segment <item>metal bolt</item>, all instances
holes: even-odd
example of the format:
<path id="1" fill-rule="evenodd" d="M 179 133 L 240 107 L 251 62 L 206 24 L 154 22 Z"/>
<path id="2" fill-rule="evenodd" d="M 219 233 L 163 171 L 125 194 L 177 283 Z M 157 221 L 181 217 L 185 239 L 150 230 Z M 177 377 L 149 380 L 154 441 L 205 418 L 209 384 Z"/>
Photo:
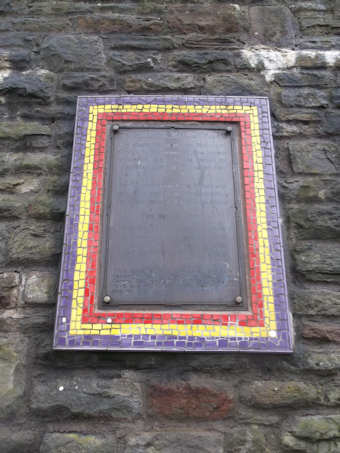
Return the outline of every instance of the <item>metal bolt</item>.
<path id="1" fill-rule="evenodd" d="M 241 304 L 243 300 L 242 296 L 237 296 L 235 299 L 235 303 L 237 304 Z"/>
<path id="2" fill-rule="evenodd" d="M 231 128 L 230 126 L 226 128 L 226 132 L 228 133 L 232 132 L 232 126 Z"/>
<path id="3" fill-rule="evenodd" d="M 111 297 L 109 295 L 105 295 L 103 298 L 104 303 L 107 304 L 111 302 Z"/>
<path id="4" fill-rule="evenodd" d="M 114 133 L 117 133 L 119 129 L 119 125 L 114 125 L 113 128 Z"/>

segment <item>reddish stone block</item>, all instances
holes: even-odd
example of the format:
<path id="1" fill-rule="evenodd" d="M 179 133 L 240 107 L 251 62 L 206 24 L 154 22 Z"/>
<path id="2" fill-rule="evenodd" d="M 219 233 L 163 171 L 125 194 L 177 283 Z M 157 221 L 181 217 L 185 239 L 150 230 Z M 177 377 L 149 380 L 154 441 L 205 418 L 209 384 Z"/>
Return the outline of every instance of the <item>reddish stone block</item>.
<path id="1" fill-rule="evenodd" d="M 185 419 L 189 418 L 193 419 L 216 420 L 225 418 L 229 414 L 233 407 L 233 400 L 232 396 L 220 390 L 211 389 L 206 387 L 194 387 L 187 383 L 180 383 L 174 386 L 170 386 L 154 385 L 150 387 L 148 397 L 152 412 L 158 415 L 174 419 Z"/>
<path id="2" fill-rule="evenodd" d="M 302 334 L 304 338 L 310 339 L 314 339 L 323 341 L 327 341 L 340 343 L 340 326 L 335 324 L 330 323 L 312 322 L 304 322 L 303 327 Z"/>
<path id="3" fill-rule="evenodd" d="M 168 28 L 173 32 L 182 34 L 189 33 L 228 34 L 242 32 L 248 25 L 244 13 L 238 5 L 214 5 L 214 9 L 210 5 L 198 7 L 195 5 L 188 5 L 184 7 L 183 4 L 175 4 L 168 10 L 167 19 Z"/>

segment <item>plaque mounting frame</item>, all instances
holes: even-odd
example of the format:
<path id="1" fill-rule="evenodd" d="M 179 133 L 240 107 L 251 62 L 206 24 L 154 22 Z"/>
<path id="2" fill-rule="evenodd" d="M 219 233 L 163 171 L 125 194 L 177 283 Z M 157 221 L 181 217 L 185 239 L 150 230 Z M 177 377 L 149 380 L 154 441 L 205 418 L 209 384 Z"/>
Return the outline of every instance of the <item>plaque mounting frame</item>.
<path id="1" fill-rule="evenodd" d="M 244 352 L 272 352 L 287 353 L 293 350 L 293 329 L 288 303 L 282 240 L 280 228 L 273 146 L 268 99 L 262 97 L 156 96 L 85 96 L 78 98 L 72 163 L 69 192 L 55 329 L 54 349 L 124 350 Z M 238 123 L 241 133 L 241 148 L 245 197 L 251 304 L 249 312 L 210 312 L 206 311 L 180 312 L 97 311 L 95 302 L 102 191 L 107 121 L 215 121 L 227 123 Z"/>

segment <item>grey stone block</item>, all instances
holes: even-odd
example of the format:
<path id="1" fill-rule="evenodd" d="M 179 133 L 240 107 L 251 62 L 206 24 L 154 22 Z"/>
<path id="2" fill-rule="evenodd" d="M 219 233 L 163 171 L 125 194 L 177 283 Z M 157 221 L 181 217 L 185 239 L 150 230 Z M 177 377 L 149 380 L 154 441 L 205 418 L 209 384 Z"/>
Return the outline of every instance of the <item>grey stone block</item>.
<path id="1" fill-rule="evenodd" d="M 13 230 L 10 235 L 9 242 L 9 259 L 11 262 L 24 263 L 54 261 L 61 251 L 62 239 L 62 226 L 57 224 L 49 223 L 24 224 Z"/>
<path id="2" fill-rule="evenodd" d="M 304 174 L 335 174 L 340 172 L 340 145 L 324 140 L 300 140 L 298 141 L 289 143 L 290 156 L 294 172 Z"/>
<path id="3" fill-rule="evenodd" d="M 37 70 L 32 70 L 21 73 L 11 72 L 1 77 L 0 84 L 0 94 L 15 94 L 24 97 L 35 98 L 47 103 L 51 102 L 53 100 L 57 81 L 56 75 L 46 70 L 39 69 Z"/>
<path id="4" fill-rule="evenodd" d="M 119 378 L 109 372 L 104 376 L 92 371 L 83 370 L 78 372 L 62 370 L 56 371 L 52 370 L 35 375 L 30 406 L 36 415 L 54 417 L 58 414 L 64 417 L 76 416 L 81 417 L 102 417 L 120 420 L 132 419 L 141 415 L 143 405 L 141 389 L 140 385 L 126 378 Z"/>
<path id="5" fill-rule="evenodd" d="M 205 431 L 172 431 L 152 432 L 143 432 L 132 434 L 127 438 L 127 444 L 124 453 L 210 453 L 223 453 L 223 435 L 217 432 Z"/>
<path id="6" fill-rule="evenodd" d="M 17 334 L 8 334 L 0 337 L 0 418 L 4 418 L 16 414 L 18 417 L 21 412 L 24 404 L 23 398 L 25 387 L 25 359 L 27 343 L 23 337 Z"/>
<path id="7" fill-rule="evenodd" d="M 44 435 L 40 449 L 40 453 L 111 453 L 115 451 L 116 442 L 114 436 L 91 434 L 83 434 L 78 432 L 70 433 L 48 433 Z"/>
<path id="8" fill-rule="evenodd" d="M 25 301 L 31 303 L 43 304 L 46 303 L 53 303 L 56 301 L 57 287 L 57 277 L 56 273 L 48 272 L 39 272 L 38 271 L 27 274 L 25 284 L 24 293 Z"/>
<path id="9" fill-rule="evenodd" d="M 304 241 L 298 243 L 295 248 L 296 269 L 304 275 L 309 280 L 331 282 L 340 282 L 340 244 L 336 243 L 322 242 L 311 241 L 311 242 Z"/>
<path id="10" fill-rule="evenodd" d="M 296 38 L 298 31 L 298 24 L 296 19 L 287 7 L 283 6 L 254 6 L 250 8 L 250 13 L 251 27 L 256 39 L 257 39 L 264 44 L 270 44 L 282 47 L 294 47 Z"/>
<path id="11" fill-rule="evenodd" d="M 42 44 L 41 49 L 42 59 L 50 70 L 60 72 L 58 71 L 86 69 L 94 71 L 102 69 L 106 59 L 103 50 L 103 44 L 101 39 L 96 36 L 70 35 L 57 35 L 45 39 Z"/>

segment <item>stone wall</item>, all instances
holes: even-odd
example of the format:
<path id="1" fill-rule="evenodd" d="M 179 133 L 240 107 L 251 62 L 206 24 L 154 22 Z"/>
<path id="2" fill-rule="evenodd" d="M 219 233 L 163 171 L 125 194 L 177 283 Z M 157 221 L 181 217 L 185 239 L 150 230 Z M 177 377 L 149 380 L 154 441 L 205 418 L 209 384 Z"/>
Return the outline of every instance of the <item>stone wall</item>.
<path id="1" fill-rule="evenodd" d="M 340 445 L 340 183 L 340 4 L 340 0 L 249 0 L 221 1 L 120 0 L 77 1 L 0 0 L 0 413 L 0 449 L 2 453 L 107 453 L 217 453 L 340 452 Z M 296 346 L 294 355 L 123 353 L 54 352 L 51 348 L 57 284 L 77 95 L 97 93 L 182 93 L 238 95 L 266 95 L 270 97 L 287 255 L 290 296 L 296 331 Z"/>

